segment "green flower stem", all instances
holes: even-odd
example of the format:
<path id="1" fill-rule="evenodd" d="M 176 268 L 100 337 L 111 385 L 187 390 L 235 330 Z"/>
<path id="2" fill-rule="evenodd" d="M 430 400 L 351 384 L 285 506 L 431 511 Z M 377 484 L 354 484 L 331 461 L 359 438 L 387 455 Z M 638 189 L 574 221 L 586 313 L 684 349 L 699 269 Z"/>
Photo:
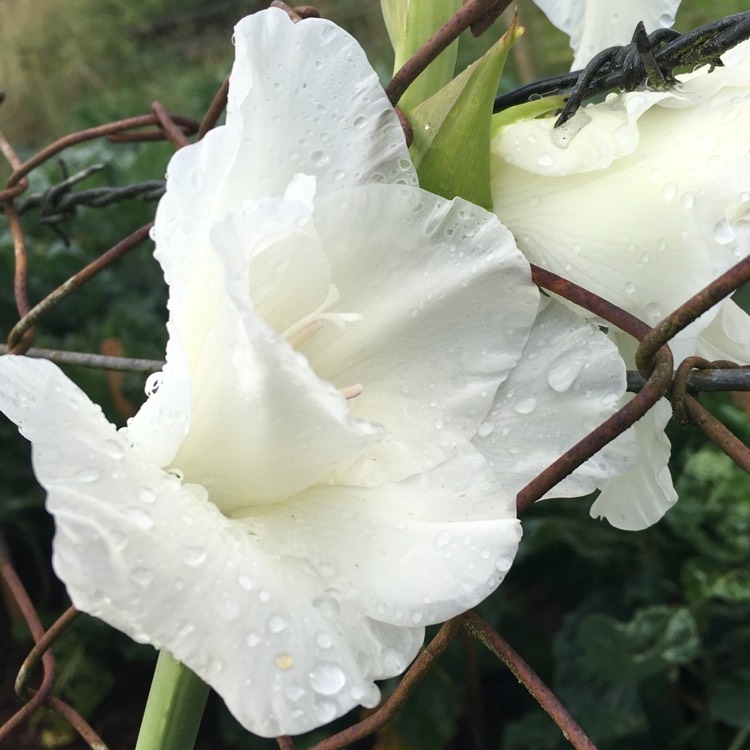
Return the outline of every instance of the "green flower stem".
<path id="1" fill-rule="evenodd" d="M 171 656 L 167 651 L 160 651 L 135 750 L 191 750 L 194 746 L 210 687 L 190 670 Z"/>

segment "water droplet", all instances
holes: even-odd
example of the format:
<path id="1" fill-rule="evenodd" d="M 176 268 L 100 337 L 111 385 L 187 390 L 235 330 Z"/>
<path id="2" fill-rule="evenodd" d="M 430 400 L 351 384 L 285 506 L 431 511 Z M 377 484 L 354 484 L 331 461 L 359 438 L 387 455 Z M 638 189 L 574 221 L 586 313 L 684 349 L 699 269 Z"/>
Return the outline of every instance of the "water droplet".
<path id="1" fill-rule="evenodd" d="M 324 166 L 330 162 L 330 158 L 328 154 L 321 150 L 316 150 L 310 154 L 310 159 L 313 165 L 320 167 Z"/>
<path id="2" fill-rule="evenodd" d="M 479 437 L 487 437 L 494 432 L 495 428 L 494 424 L 488 422 L 484 422 L 479 425 L 477 432 Z"/>
<path id="3" fill-rule="evenodd" d="M 340 667 L 331 662 L 321 662 L 314 667 L 310 675 L 310 682 L 314 690 L 321 695 L 334 695 L 340 691 L 344 686 L 346 682 L 346 676 Z"/>
<path id="4" fill-rule="evenodd" d="M 445 426 L 445 422 L 443 419 L 439 418 L 435 420 L 434 424 L 434 428 L 437 430 L 441 430 Z"/>
<path id="5" fill-rule="evenodd" d="M 328 700 L 320 703 L 315 703 L 315 712 L 317 717 L 321 723 L 325 724 L 333 720 L 336 716 L 337 712 L 336 705 Z"/>
<path id="6" fill-rule="evenodd" d="M 140 566 L 133 569 L 130 574 L 130 578 L 137 584 L 144 587 L 149 585 L 154 580 L 154 573 L 150 569 Z"/>
<path id="7" fill-rule="evenodd" d="M 301 699 L 305 694 L 305 690 L 301 686 L 292 684 L 286 687 L 284 691 L 286 696 L 292 701 L 297 701 Z"/>
<path id="8" fill-rule="evenodd" d="M 524 399 L 514 404 L 514 411 L 520 414 L 530 414 L 536 409 L 537 405 L 537 400 L 532 397 Z"/>
<path id="9" fill-rule="evenodd" d="M 320 648 L 325 649 L 331 648 L 333 644 L 333 640 L 330 634 L 326 632 L 319 632 L 316 636 L 315 640 L 317 644 Z"/>
<path id="10" fill-rule="evenodd" d="M 265 603 L 269 601 L 272 597 L 269 591 L 265 590 L 262 590 L 258 593 L 258 597 L 261 602 Z"/>
<path id="11" fill-rule="evenodd" d="M 280 669 L 285 671 L 289 669 L 293 666 L 293 660 L 292 656 L 285 652 L 282 652 L 275 657 L 274 662 L 276 666 Z"/>
<path id="12" fill-rule="evenodd" d="M 686 192 L 681 196 L 680 201 L 681 205 L 683 209 L 688 210 L 692 209 L 695 203 L 695 197 L 691 192 Z"/>
<path id="13" fill-rule="evenodd" d="M 254 633 L 255 632 L 251 632 L 246 635 L 245 640 L 246 645 L 250 647 L 255 647 L 260 643 L 261 639 L 258 634 Z"/>
<path id="14" fill-rule="evenodd" d="M 151 397 L 158 392 L 159 389 L 163 380 L 163 372 L 157 372 L 149 375 L 145 383 L 144 389 L 147 397 Z"/>
<path id="15" fill-rule="evenodd" d="M 138 490 L 136 497 L 142 502 L 147 504 L 151 504 L 155 502 L 156 498 L 156 494 L 151 488 L 143 487 Z"/>
<path id="16" fill-rule="evenodd" d="M 555 164 L 555 159 L 550 153 L 544 153 L 537 157 L 536 162 L 538 166 L 546 168 L 551 167 Z"/>
<path id="17" fill-rule="evenodd" d="M 435 538 L 434 543 L 436 547 L 440 548 L 444 547 L 450 543 L 452 539 L 452 534 L 449 532 L 444 530 L 439 533 Z"/>
<path id="18" fill-rule="evenodd" d="M 137 507 L 133 507 L 126 510 L 127 517 L 134 525 L 143 530 L 148 530 L 152 528 L 154 524 L 153 518 L 149 512 L 144 509 Z"/>
<path id="19" fill-rule="evenodd" d="M 192 567 L 200 565 L 207 559 L 207 552 L 204 548 L 198 547 L 190 547 L 185 549 L 182 559 L 185 564 Z"/>
<path id="20" fill-rule="evenodd" d="M 282 631 L 287 628 L 289 623 L 283 616 L 277 614 L 271 616 L 268 620 L 267 626 L 271 633 L 278 633 Z"/>
<path id="21" fill-rule="evenodd" d="M 713 226 L 713 237 L 716 242 L 721 245 L 725 245 L 731 243 L 735 238 L 735 233 L 731 226 L 726 219 L 722 219 Z"/>
<path id="22" fill-rule="evenodd" d="M 176 637 L 187 637 L 195 631 L 195 627 L 191 624 L 185 621 L 180 621 L 176 627 Z"/>
<path id="23" fill-rule="evenodd" d="M 331 620 L 338 616 L 340 612 L 340 605 L 338 601 L 331 596 L 323 595 L 313 599 L 313 605 L 321 614 L 324 617 Z"/>
<path id="24" fill-rule="evenodd" d="M 249 591 L 253 589 L 255 585 L 253 580 L 245 574 L 240 574 L 237 578 L 238 583 L 244 590 Z"/>
<path id="25" fill-rule="evenodd" d="M 88 467 L 76 471 L 75 476 L 79 481 L 84 482 L 94 482 L 98 480 L 100 476 L 100 474 L 98 470 L 92 467 Z"/>
<path id="26" fill-rule="evenodd" d="M 407 660 L 401 652 L 393 648 L 387 647 L 381 653 L 381 660 L 384 673 L 389 676 L 400 674 L 407 667 Z"/>
<path id="27" fill-rule="evenodd" d="M 155 225 L 150 228 L 149 232 L 149 236 L 152 241 L 156 242 L 157 238 L 157 234 L 156 227 Z"/>
<path id="28" fill-rule="evenodd" d="M 233 621 L 239 616 L 240 610 L 239 604 L 232 599 L 227 598 L 222 601 L 219 606 L 219 615 L 226 621 Z"/>
<path id="29" fill-rule="evenodd" d="M 636 287 L 635 286 L 632 282 L 629 281 L 625 283 L 625 287 L 624 287 L 626 294 L 631 295 L 636 291 Z"/>
<path id="30" fill-rule="evenodd" d="M 547 374 L 547 379 L 548 383 L 553 390 L 562 393 L 568 391 L 580 374 L 585 364 L 583 359 L 576 356 L 568 357 L 564 356 L 557 360 Z"/>
<path id="31" fill-rule="evenodd" d="M 664 196 L 665 200 L 672 200 L 676 196 L 678 189 L 677 185 L 671 182 L 665 184 L 662 191 Z"/>

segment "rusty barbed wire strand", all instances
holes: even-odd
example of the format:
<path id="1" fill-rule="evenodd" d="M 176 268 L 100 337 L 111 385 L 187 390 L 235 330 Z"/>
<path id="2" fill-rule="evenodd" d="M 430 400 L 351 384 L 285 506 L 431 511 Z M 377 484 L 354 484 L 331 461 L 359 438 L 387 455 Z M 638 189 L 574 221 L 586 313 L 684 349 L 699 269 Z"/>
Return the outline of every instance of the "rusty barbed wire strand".
<path id="1" fill-rule="evenodd" d="M 744 283 L 750 280 L 750 255 L 724 273 L 678 308 L 653 328 L 647 336 L 642 339 L 636 354 L 636 365 L 641 374 L 647 375 L 655 352 L 674 336 L 685 328 L 702 314 L 735 291 Z"/>
<path id="2" fill-rule="evenodd" d="M 189 140 L 177 124 L 175 120 L 167 111 L 163 104 L 158 101 L 154 101 L 151 106 L 152 110 L 157 118 L 160 127 L 170 142 L 174 145 L 176 150 L 178 150 L 188 144 Z"/>
<path id="3" fill-rule="evenodd" d="M 385 725 L 402 707 L 413 691 L 438 658 L 445 650 L 462 628 L 462 616 L 446 621 L 432 640 L 420 653 L 402 677 L 394 691 L 374 713 L 362 721 L 312 746 L 309 750 L 338 750 L 370 735 Z"/>
<path id="4" fill-rule="evenodd" d="M 640 419 L 671 388 L 673 360 L 669 347 L 663 346 L 657 352 L 657 364 L 651 376 L 635 397 L 540 473 L 517 494 L 516 503 L 519 515 L 525 512 L 538 500 L 569 474 Z M 639 340 L 643 339 L 651 330 L 649 326 L 632 315 L 595 294 L 572 282 L 531 263 L 533 281 L 543 288 L 558 294 L 617 326 Z"/>
<path id="5" fill-rule="evenodd" d="M 21 353 L 20 347 L 22 335 L 46 312 L 109 265 L 136 247 L 148 237 L 153 222 L 149 222 L 119 242 L 62 284 L 22 317 L 10 332 L 8 340 L 8 350 L 12 353 Z"/>
<path id="6" fill-rule="evenodd" d="M 201 140 L 209 131 L 215 127 L 219 119 L 226 108 L 228 99 L 229 81 L 229 76 L 227 76 L 222 83 L 204 116 L 200 123 L 199 128 L 197 132 L 196 139 Z"/>
<path id="7" fill-rule="evenodd" d="M 80 366 L 104 370 L 145 374 L 150 374 L 162 370 L 166 363 L 162 360 L 157 360 L 112 356 L 90 353 L 32 347 L 24 352 L 24 355 L 33 358 L 47 359 L 58 364 Z M 0 343 L 0 355 L 8 353 L 8 346 Z"/>
<path id="8" fill-rule="evenodd" d="M 22 161 L 17 154 L 11 145 L 0 130 L 0 150 L 13 171 L 17 170 L 22 166 Z M 13 198 L 22 193 L 28 188 L 29 184 L 28 178 L 24 177 L 13 189 L 9 190 L 0 191 L 0 202 L 12 200 Z"/>
<path id="9" fill-rule="evenodd" d="M 5 739 L 33 713 L 42 705 L 46 705 L 64 717 L 93 750 L 108 750 L 107 746 L 80 714 L 68 704 L 51 694 L 53 688 L 56 669 L 55 660 L 50 648 L 60 633 L 68 627 L 78 613 L 71 607 L 45 632 L 32 601 L 14 570 L 3 544 L 0 544 L 0 577 L 10 591 L 21 612 L 35 642 L 35 646 L 24 661 L 16 681 L 16 693 L 22 698 L 27 694 L 26 703 L 6 721 L 0 725 L 0 741 Z M 29 687 L 26 683 L 34 668 L 41 659 L 43 670 L 43 677 L 39 688 L 35 690 Z"/>
<path id="10" fill-rule="evenodd" d="M 275 738 L 278 746 L 280 750 L 295 750 L 295 745 L 292 737 L 286 735 Z"/>
<path id="11" fill-rule="evenodd" d="M 578 750 L 596 750 L 596 746 L 573 718 L 554 694 L 522 658 L 494 629 L 474 612 L 470 611 L 461 617 L 462 626 L 472 635 L 482 642 L 491 652 L 505 664 L 560 729 L 567 740 Z"/>
<path id="12" fill-rule="evenodd" d="M 0 543 L 0 577 L 16 603 L 35 642 L 42 638 L 44 634 L 44 629 L 32 602 L 23 584 L 13 568 L 4 543 Z M 42 682 L 36 693 L 17 711 L 10 718 L 0 725 L 0 742 L 4 739 L 29 716 L 41 706 L 52 689 L 55 676 L 56 666 L 52 651 L 46 651 L 42 658 L 43 672 Z"/>
<path id="13" fill-rule="evenodd" d="M 511 4 L 511 0 L 468 0 L 461 9 L 427 40 L 395 74 L 384 90 L 392 105 L 396 105 L 406 90 L 431 62 L 467 29 L 476 23 L 478 28 L 486 29 Z"/>
<path id="14" fill-rule="evenodd" d="M 35 645 L 22 664 L 17 676 L 15 684 L 16 693 L 20 696 L 33 689 L 28 686 L 28 681 L 33 674 L 41 658 L 48 650 L 59 635 L 72 624 L 80 613 L 72 606 L 67 609 L 47 631 L 36 641 Z"/>
<path id="15" fill-rule="evenodd" d="M 159 120 L 155 113 L 128 118 L 79 131 L 69 134 L 58 139 L 46 147 L 15 169 L 6 182 L 6 189 L 0 192 L 0 201 L 4 201 L 11 197 L 15 197 L 18 193 L 7 195 L 8 191 L 14 188 L 28 173 L 66 148 L 91 140 L 145 127 L 159 124 Z M 198 130 L 200 124 L 190 118 L 175 115 L 171 118 L 190 134 L 195 134 Z M 160 140 L 165 140 L 166 136 L 162 130 L 149 132 L 150 136 L 158 132 Z"/>

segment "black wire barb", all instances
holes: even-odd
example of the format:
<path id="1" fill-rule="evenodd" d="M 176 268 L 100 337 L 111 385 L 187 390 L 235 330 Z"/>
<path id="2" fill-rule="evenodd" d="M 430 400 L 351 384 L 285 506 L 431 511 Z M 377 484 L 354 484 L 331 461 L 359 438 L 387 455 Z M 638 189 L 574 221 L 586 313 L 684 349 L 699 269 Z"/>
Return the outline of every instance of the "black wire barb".
<path id="1" fill-rule="evenodd" d="M 711 70 L 722 65 L 720 55 L 750 37 L 750 11 L 744 11 L 709 23 L 683 34 L 670 29 L 659 29 L 648 35 L 642 22 L 638 23 L 630 44 L 608 48 L 597 54 L 584 69 L 537 81 L 496 97 L 493 111 L 498 112 L 533 99 L 552 95 L 569 94 L 568 100 L 554 126 L 561 126 L 574 115 L 586 99 L 611 90 L 630 91 L 640 89 L 665 90 L 677 83 L 673 72 L 680 68 L 710 64 Z"/>

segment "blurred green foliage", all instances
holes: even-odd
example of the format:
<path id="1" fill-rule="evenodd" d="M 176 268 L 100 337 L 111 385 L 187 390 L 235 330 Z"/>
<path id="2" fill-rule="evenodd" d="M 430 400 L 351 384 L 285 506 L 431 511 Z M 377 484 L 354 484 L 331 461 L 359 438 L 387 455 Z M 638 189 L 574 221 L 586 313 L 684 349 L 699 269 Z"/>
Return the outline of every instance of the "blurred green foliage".
<path id="1" fill-rule="evenodd" d="M 539 503 L 524 519 L 525 538 L 513 569 L 500 590 L 478 610 L 545 679 L 602 750 L 705 750 L 750 747 L 750 482 L 747 475 L 697 432 L 674 430 L 673 470 L 680 500 L 660 524 L 642 533 L 624 533 L 589 518 L 587 500 Z M 33 13 L 25 0 L 0 5 L 0 54 L 8 100 L 0 110 L 1 127 L 23 154 L 68 131 L 148 111 L 150 100 L 160 98 L 172 111 L 199 119 L 231 65 L 230 30 L 236 18 L 260 5 L 230 0 L 209 4 L 202 0 L 145 0 L 140 4 L 95 0 L 39 1 Z M 360 746 L 388 750 L 474 749 L 479 750 L 556 750 L 570 746 L 510 673 L 476 642 L 462 638 L 453 643 L 388 730 Z M 147 241 L 45 316 L 38 326 L 36 346 L 96 352 L 105 339 L 117 339 L 128 356 L 162 358 L 166 339 L 166 287 Z M 58 643 L 58 691 L 114 741 L 111 748 L 132 747 L 154 654 L 94 620 L 82 616 Z M 0 495 L 0 530 L 46 624 L 67 606 L 64 590 L 48 568 L 52 526 L 31 471 L 28 446 L 4 418 L 0 423 L 3 491 Z M 30 299 L 37 301 L 125 235 L 153 218 L 154 205 L 133 201 L 103 210 L 81 208 L 64 226 L 69 245 L 30 212 L 22 217 L 29 250 Z M 163 177 L 172 148 L 165 144 L 126 145 L 97 142 L 67 150 L 62 156 L 70 173 L 99 162 L 106 167 L 80 186 L 123 185 Z M 566 69 L 570 56 L 566 40 L 528 0 L 519 9 L 527 33 L 502 82 L 508 89 L 531 74 L 542 77 Z M 319 3 L 324 14 L 342 23 L 362 41 L 383 79 L 389 76 L 391 60 L 377 6 L 332 0 Z M 110 419 L 123 425 L 122 399 L 136 407 L 143 399 L 143 377 L 128 375 L 118 384 L 96 370 L 65 369 L 102 406 Z M 275 742 L 250 737 L 215 700 L 210 703 L 198 747 L 252 750 L 275 747 Z M 0 326 L 5 337 L 17 318 L 12 298 L 13 246 L 8 229 L 0 223 Z M 685 29 L 746 7 L 738 0 L 690 5 L 686 0 L 676 27 Z M 746 443 L 750 438 L 747 415 L 724 396 L 704 400 Z M 53 160 L 31 174 L 31 193 L 60 181 L 60 165 Z M 462 40 L 459 68 L 474 59 L 504 30 L 499 29 L 481 40 Z M 59 719 L 49 712 L 37 720 L 38 735 L 66 740 Z M 24 654 L 29 638 L 19 621 L 4 623 L 0 620 L 14 636 L 15 656 Z M 349 717 L 298 742 L 303 748 L 352 722 Z M 124 690 L 123 671 L 134 679 L 132 691 Z"/>

